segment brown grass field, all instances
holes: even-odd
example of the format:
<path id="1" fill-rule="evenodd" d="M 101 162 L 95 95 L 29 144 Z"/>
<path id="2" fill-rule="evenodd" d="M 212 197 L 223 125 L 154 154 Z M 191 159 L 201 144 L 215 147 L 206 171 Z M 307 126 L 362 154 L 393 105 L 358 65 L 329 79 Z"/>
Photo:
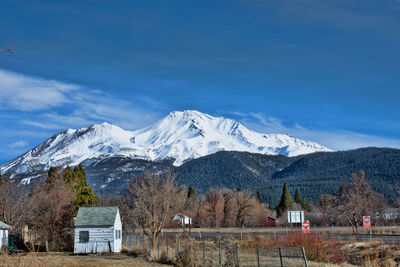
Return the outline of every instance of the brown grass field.
<path id="1" fill-rule="evenodd" d="M 0 255 L 0 267 L 7 267 L 61 267 L 67 266 L 78 267 L 126 267 L 145 267 L 172 266 L 154 262 L 150 262 L 142 258 L 129 256 L 126 254 L 115 254 L 111 255 L 101 254 L 82 256 L 74 256 L 66 254 L 54 253 L 47 255 L 45 253 L 33 255 L 34 254 L 20 255 Z M 309 262 L 309 267 L 315 267 L 319 266 L 324 267 L 350 267 L 355 266 L 346 264 L 340 265 L 320 263 L 313 262 Z M 253 266 L 257 266 L 253 259 L 248 258 L 247 262 L 245 258 L 242 261 L 240 266 L 248 267 Z M 279 266 L 279 259 L 273 258 L 268 258 L 269 264 L 266 266 Z M 284 266 L 301 266 L 300 262 L 290 261 L 286 261 Z"/>
<path id="2" fill-rule="evenodd" d="M 77 267 L 151 267 L 171 266 L 158 263 L 151 262 L 139 257 L 133 257 L 126 254 L 99 254 L 83 256 L 77 256 L 59 253 L 52 253 L 48 255 L 44 253 L 35 254 L 17 255 L 0 255 L 0 266 L 3 267 L 62 267 L 66 266 Z"/>
<path id="3" fill-rule="evenodd" d="M 376 240 L 369 242 L 327 240 L 317 236 L 304 236 L 300 234 L 293 234 L 275 239 L 262 236 L 254 238 L 246 238 L 242 240 L 225 238 L 217 240 L 206 240 L 204 244 L 205 258 L 202 257 L 202 241 L 186 238 L 180 240 L 180 251 L 176 251 L 177 243 L 172 238 L 167 256 L 164 243 L 160 241 L 160 250 L 152 250 L 146 246 L 138 245 L 129 248 L 125 247 L 123 253 L 117 254 L 107 254 L 75 255 L 64 253 L 33 253 L 14 255 L 0 254 L 0 267 L 10 266 L 25 267 L 30 266 L 37 267 L 86 266 L 90 267 L 105 266 L 117 267 L 122 266 L 171 266 L 184 267 L 188 266 L 199 267 L 205 263 L 204 267 L 218 266 L 219 256 L 220 254 L 223 267 L 235 266 L 235 255 L 238 255 L 239 266 L 246 267 L 257 267 L 257 248 L 258 246 L 261 266 L 281 266 L 277 248 L 282 247 L 282 255 L 299 256 L 298 248 L 305 247 L 309 267 L 346 267 L 357 266 L 380 267 L 391 267 L 400 266 L 400 250 L 397 244 Z M 297 266 L 305 266 L 303 258 L 283 258 L 284 266 L 296 267 Z"/>

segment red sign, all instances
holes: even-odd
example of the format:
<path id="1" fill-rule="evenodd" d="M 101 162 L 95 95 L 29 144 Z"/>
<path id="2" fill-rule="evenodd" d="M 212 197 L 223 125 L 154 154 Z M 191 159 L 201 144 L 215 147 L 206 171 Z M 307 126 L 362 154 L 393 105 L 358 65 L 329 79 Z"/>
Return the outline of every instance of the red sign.
<path id="1" fill-rule="evenodd" d="M 302 226 L 303 233 L 310 233 L 310 224 L 308 220 L 304 220 L 306 221 L 303 221 Z"/>
<path id="2" fill-rule="evenodd" d="M 371 223 L 370 216 L 363 216 L 363 227 L 367 229 L 371 228 Z"/>

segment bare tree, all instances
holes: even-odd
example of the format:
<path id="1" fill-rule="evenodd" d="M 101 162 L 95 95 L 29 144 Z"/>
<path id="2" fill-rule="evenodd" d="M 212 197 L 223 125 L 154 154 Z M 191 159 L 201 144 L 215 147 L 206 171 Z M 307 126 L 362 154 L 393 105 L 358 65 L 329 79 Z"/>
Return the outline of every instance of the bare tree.
<path id="1" fill-rule="evenodd" d="M 134 200 L 133 196 L 130 194 L 126 194 L 122 195 L 108 195 L 102 196 L 100 203 L 101 206 L 106 206 L 104 207 L 113 206 L 118 206 L 121 215 L 122 225 L 124 231 L 134 231 L 136 226 L 133 214 Z"/>
<path id="2" fill-rule="evenodd" d="M 245 221 L 246 216 L 250 215 L 255 203 L 255 199 L 251 197 L 251 196 L 248 192 L 240 191 L 236 194 L 235 200 L 236 204 L 236 222 L 237 226 L 243 226 Z"/>
<path id="3" fill-rule="evenodd" d="M 157 246 L 155 241 L 161 232 L 167 220 L 171 218 L 174 214 L 182 209 L 185 202 L 186 196 L 184 187 L 177 186 L 175 182 L 175 178 L 170 172 L 162 176 L 155 174 L 146 173 L 133 179 L 130 184 L 128 190 L 134 200 L 132 214 L 138 227 L 140 227 L 146 235 L 152 235 L 154 249 Z"/>
<path id="4" fill-rule="evenodd" d="M 73 219 L 76 215 L 76 208 L 74 204 L 75 195 L 71 189 L 60 179 L 52 181 L 51 186 L 47 185 L 41 187 L 36 190 L 32 190 L 30 199 L 32 212 L 31 213 L 27 224 L 36 238 L 32 240 L 32 244 L 43 244 L 48 241 L 51 249 L 56 250 L 62 250 L 71 248 L 73 243 L 72 239 L 73 233 Z"/>
<path id="5" fill-rule="evenodd" d="M 363 216 L 372 215 L 375 213 L 375 208 L 374 203 L 378 196 L 376 192 L 372 188 L 369 182 L 365 178 L 365 173 L 362 169 L 357 174 L 353 173 L 350 179 L 350 183 L 341 185 L 337 198 L 337 209 L 340 215 L 344 217 L 351 226 L 354 233 L 357 233 L 359 225 L 361 225 Z"/>
<path id="6" fill-rule="evenodd" d="M 13 230 L 15 231 L 21 230 L 23 226 L 25 220 L 29 217 L 31 203 L 29 197 L 30 191 L 25 187 L 20 186 L 14 181 L 6 178 L 0 179 L 0 215 L 1 221 L 5 222 L 13 227 Z"/>
<path id="7" fill-rule="evenodd" d="M 234 207 L 234 200 L 235 196 L 234 192 L 230 189 L 223 189 L 222 188 L 221 193 L 223 204 L 223 226 L 229 226 L 231 222 L 231 218 L 233 213 Z"/>
<path id="8" fill-rule="evenodd" d="M 206 211 L 206 215 L 209 220 L 211 225 L 219 229 L 221 217 L 221 209 L 223 204 L 222 201 L 222 196 L 220 191 L 216 190 L 210 190 L 206 196 L 206 197 L 204 205 Z"/>

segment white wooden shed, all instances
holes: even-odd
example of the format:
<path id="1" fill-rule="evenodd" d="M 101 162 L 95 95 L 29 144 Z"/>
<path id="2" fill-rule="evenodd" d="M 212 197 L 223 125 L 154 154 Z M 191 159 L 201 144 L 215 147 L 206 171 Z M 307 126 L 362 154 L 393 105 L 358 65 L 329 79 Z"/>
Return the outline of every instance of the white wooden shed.
<path id="1" fill-rule="evenodd" d="M 80 207 L 75 222 L 74 247 L 74 254 L 80 254 L 104 252 L 121 252 L 122 246 L 122 225 L 118 207 Z"/>
<path id="2" fill-rule="evenodd" d="M 181 225 L 183 228 L 184 226 L 185 225 L 191 225 L 192 223 L 192 218 L 181 213 L 177 213 L 173 218 L 174 221 L 178 221 Z"/>
<path id="3" fill-rule="evenodd" d="M 7 247 L 8 247 L 8 231 L 11 227 L 11 226 L 1 221 L 0 222 L 0 248 Z"/>

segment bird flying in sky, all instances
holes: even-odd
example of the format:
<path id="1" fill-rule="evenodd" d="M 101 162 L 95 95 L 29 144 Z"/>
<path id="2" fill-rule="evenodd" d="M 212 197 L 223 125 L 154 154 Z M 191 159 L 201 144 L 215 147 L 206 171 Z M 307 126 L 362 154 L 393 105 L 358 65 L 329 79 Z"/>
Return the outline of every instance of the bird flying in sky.
<path id="1" fill-rule="evenodd" d="M 16 45 L 16 44 L 15 42 L 11 48 L 5 48 L 2 50 L 0 50 L 0 52 L 4 52 L 7 53 L 7 52 L 11 54 L 15 53 L 13 51 Z"/>

